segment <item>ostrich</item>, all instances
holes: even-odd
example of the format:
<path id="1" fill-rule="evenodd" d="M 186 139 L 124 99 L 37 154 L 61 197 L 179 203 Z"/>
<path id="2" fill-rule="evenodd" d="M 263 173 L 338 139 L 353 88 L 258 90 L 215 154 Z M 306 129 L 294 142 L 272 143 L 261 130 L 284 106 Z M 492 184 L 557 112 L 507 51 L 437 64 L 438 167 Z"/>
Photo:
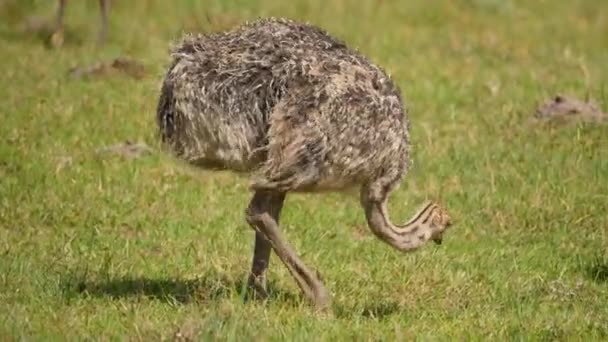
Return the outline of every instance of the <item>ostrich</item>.
<path id="1" fill-rule="evenodd" d="M 67 5 L 67 0 L 59 0 L 59 2 L 56 17 L 55 27 L 55 31 L 52 38 L 54 44 L 61 45 L 63 39 L 64 19 L 65 12 Z M 101 44 L 105 43 L 107 32 L 108 22 L 108 18 L 109 6 L 110 0 L 98 0 L 101 14 L 101 26 L 99 30 L 97 39 L 97 43 L 101 45 Z"/>
<path id="2" fill-rule="evenodd" d="M 245 212 L 246 220 L 255 231 L 255 242 L 248 286 L 258 298 L 266 298 L 266 276 L 271 250 L 275 252 L 290 272 L 305 295 L 320 309 L 326 309 L 332 301 L 317 272 L 313 272 L 300 258 L 279 229 L 279 217 L 287 192 L 308 192 L 337 191 L 360 186 L 360 200 L 369 228 L 381 240 L 402 252 L 415 250 L 429 240 L 441 244 L 442 234 L 451 224 L 449 216 L 439 205 L 428 201 L 405 225 L 396 225 L 390 221 L 387 209 L 388 196 L 397 187 L 410 165 L 410 147 L 409 124 L 399 89 L 382 69 L 318 27 L 282 18 L 261 18 L 225 32 L 185 36 L 172 51 L 172 61 L 164 78 L 157 107 L 157 121 L 163 146 L 178 158 L 200 168 L 229 170 L 251 174 L 253 196 Z"/>

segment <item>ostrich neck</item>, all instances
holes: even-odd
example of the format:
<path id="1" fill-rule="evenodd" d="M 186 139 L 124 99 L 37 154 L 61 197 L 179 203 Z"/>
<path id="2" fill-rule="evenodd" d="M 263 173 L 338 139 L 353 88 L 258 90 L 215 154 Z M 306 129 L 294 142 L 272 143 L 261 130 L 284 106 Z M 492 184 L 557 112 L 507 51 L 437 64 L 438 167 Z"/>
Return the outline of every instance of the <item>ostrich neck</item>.
<path id="1" fill-rule="evenodd" d="M 426 207 L 418 212 L 406 223 L 402 225 L 393 224 L 390 220 L 387 207 L 387 197 L 380 201 L 363 201 L 366 216 L 369 227 L 375 235 L 398 250 L 406 252 L 415 250 L 421 246 L 432 237 L 432 233 L 430 227 L 424 222 L 429 213 Z"/>

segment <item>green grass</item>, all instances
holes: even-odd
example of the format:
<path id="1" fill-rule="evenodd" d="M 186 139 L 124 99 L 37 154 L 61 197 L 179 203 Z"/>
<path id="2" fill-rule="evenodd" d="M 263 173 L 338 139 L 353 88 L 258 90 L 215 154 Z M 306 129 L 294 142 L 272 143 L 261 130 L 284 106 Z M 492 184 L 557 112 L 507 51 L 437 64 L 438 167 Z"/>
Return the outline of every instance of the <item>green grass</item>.
<path id="1" fill-rule="evenodd" d="M 93 47 L 98 20 L 96 1 L 73 1 L 67 16 L 68 38 L 62 50 L 48 49 L 38 37 L 20 33 L 16 27 L 26 14 L 50 15 L 54 1 L 6 1 L 0 2 L 1 119 L 0 130 L 0 339 L 170 339 L 178 335 L 198 339 L 257 340 L 435 340 L 462 339 L 608 340 L 608 125 L 576 123 L 568 125 L 539 124 L 528 121 L 538 103 L 560 92 L 596 98 L 608 111 L 608 3 L 600 1 L 446 0 L 431 1 L 281 0 L 175 1 L 114 1 L 108 46 L 100 50 Z M 356 197 L 351 194 L 289 195 L 282 220 L 286 234 L 307 263 L 320 271 L 334 297 L 333 315 L 316 315 L 275 255 L 270 275 L 272 295 L 267 303 L 243 302 L 242 291 L 252 254 L 253 233 L 242 217 L 249 198 L 247 179 L 227 173 L 199 172 L 158 153 L 135 160 L 95 156 L 94 149 L 129 139 L 143 141 L 156 148 L 155 106 L 170 44 L 184 31 L 225 29 L 253 16 L 285 16 L 315 23 L 347 41 L 389 71 L 401 87 L 411 112 L 415 165 L 390 203 L 394 221 L 404 221 L 426 197 L 439 198 L 456 221 L 440 247 L 430 244 L 415 253 L 402 255 L 375 239 L 367 229 Z M 70 67 L 128 54 L 144 61 L 150 73 L 144 80 L 115 77 L 76 81 L 65 76 Z"/>

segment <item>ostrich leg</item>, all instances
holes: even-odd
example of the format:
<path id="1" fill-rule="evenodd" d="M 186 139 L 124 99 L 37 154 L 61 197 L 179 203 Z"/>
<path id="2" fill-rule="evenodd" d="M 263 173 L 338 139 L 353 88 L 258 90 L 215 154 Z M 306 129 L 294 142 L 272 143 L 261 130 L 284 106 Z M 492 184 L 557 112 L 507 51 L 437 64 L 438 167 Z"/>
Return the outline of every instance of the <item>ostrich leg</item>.
<path id="1" fill-rule="evenodd" d="M 101 24 L 97 39 L 97 44 L 102 46 L 105 42 L 107 34 L 108 24 L 109 0 L 99 0 L 99 4 L 101 15 Z"/>
<path id="2" fill-rule="evenodd" d="M 50 37 L 50 42 L 51 46 L 57 48 L 62 46 L 64 41 L 64 20 L 67 3 L 67 0 L 59 0 L 57 11 L 55 18 L 55 21 L 52 27 L 52 33 Z"/>
<path id="3" fill-rule="evenodd" d="M 256 231 L 255 236 L 255 241 L 254 252 L 251 271 L 248 282 L 249 288 L 253 290 L 256 297 L 263 299 L 267 297 L 266 278 L 266 271 L 269 265 L 270 254 L 272 248 L 270 243 L 263 234 L 252 225 L 252 228 Z M 266 196 L 256 192 L 249 205 L 248 212 L 262 212 L 267 211 L 274 220 L 278 224 L 281 210 L 284 202 L 285 197 L 284 193 L 270 195 Z"/>
<path id="4" fill-rule="evenodd" d="M 67 0 L 59 0 L 59 7 L 58 5 L 55 21 L 55 30 L 61 30 L 63 29 L 65 13 L 65 9 L 67 4 Z"/>
<path id="5" fill-rule="evenodd" d="M 278 225 L 277 221 L 271 214 L 270 207 L 279 207 L 279 203 L 283 203 L 284 194 L 280 195 L 276 193 L 256 191 L 247 213 L 247 220 L 254 229 L 265 237 L 275 252 L 295 279 L 298 285 L 308 298 L 313 301 L 316 307 L 321 310 L 329 307 L 330 303 L 330 297 L 328 292 L 317 276 L 304 264 L 288 241 L 284 237 Z"/>

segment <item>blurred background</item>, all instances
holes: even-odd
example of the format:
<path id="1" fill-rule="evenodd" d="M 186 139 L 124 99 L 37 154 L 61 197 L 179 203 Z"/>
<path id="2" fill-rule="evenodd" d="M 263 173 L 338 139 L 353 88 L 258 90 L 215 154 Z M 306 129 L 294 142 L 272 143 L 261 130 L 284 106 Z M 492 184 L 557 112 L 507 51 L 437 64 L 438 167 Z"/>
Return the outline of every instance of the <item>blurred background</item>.
<path id="1" fill-rule="evenodd" d="M 0 336 L 33 337 L 198 338 L 253 339 L 431 339 L 460 338 L 605 339 L 608 334 L 608 125 L 576 114 L 558 121 L 536 119 L 538 108 L 562 93 L 594 106 L 565 113 L 604 115 L 608 110 L 608 2 L 588 0 L 557 1 L 473 0 L 400 1 L 394 0 L 225 0 L 221 1 L 183 0 L 111 1 L 105 44 L 96 44 L 101 21 L 98 0 L 68 1 L 61 35 L 53 27 L 58 0 L 0 0 L 0 323 Z M 169 49 L 184 33 L 222 31 L 261 16 L 286 17 L 318 25 L 368 57 L 390 73 L 403 92 L 411 121 L 414 166 L 390 202 L 393 221 L 404 221 L 425 198 L 438 199 L 456 220 L 440 248 L 432 246 L 404 257 L 382 244 L 368 231 L 356 196 L 349 194 L 297 195 L 288 197 L 281 223 L 307 263 L 319 269 L 335 298 L 333 319 L 311 316 L 288 272 L 273 258 L 270 276 L 273 295 L 265 306 L 240 301 L 253 245 L 253 234 L 242 217 L 249 198 L 247 179 L 233 174 L 193 170 L 159 151 L 154 112 L 161 82 L 169 60 Z"/>

